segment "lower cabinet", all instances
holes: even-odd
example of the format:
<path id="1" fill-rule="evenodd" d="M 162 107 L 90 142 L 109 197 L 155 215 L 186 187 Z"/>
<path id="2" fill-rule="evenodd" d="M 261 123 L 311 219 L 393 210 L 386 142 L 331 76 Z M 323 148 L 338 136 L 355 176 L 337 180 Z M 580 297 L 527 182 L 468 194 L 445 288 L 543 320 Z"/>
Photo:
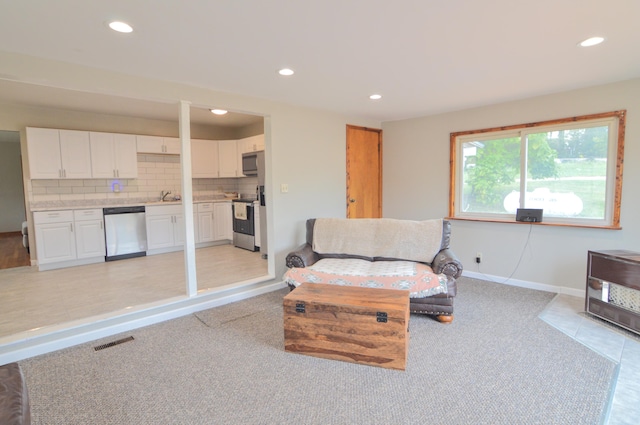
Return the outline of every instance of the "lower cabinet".
<path id="1" fill-rule="evenodd" d="M 196 238 L 198 243 L 212 242 L 216 240 L 214 233 L 214 203 L 202 203 L 196 205 L 197 213 L 197 227 Z"/>
<path id="2" fill-rule="evenodd" d="M 76 245 L 76 254 L 78 259 L 88 258 L 103 257 L 106 255 L 106 250 L 104 226 L 103 213 L 102 209 L 89 209 L 87 210 L 74 210 L 75 235 Z"/>
<path id="3" fill-rule="evenodd" d="M 184 219 L 182 205 L 178 204 L 168 205 L 146 206 L 146 221 L 147 241 L 148 249 L 147 254 L 154 254 L 174 251 L 182 249 L 185 240 Z"/>
<path id="4" fill-rule="evenodd" d="M 218 241 L 223 240 L 233 240 L 233 232 L 232 209 L 231 202 L 225 202 L 223 203 L 214 203 L 214 240 Z"/>
<path id="5" fill-rule="evenodd" d="M 260 212 L 259 203 L 254 204 L 254 234 L 255 232 L 254 238 L 255 242 L 254 243 L 256 247 L 260 247 L 261 245 L 260 221 Z"/>
<path id="6" fill-rule="evenodd" d="M 46 211 L 33 213 L 35 233 L 37 258 L 39 270 L 46 270 L 93 263 L 104 261 L 105 251 L 104 225 L 102 209 L 89 209 L 83 210 Z"/>

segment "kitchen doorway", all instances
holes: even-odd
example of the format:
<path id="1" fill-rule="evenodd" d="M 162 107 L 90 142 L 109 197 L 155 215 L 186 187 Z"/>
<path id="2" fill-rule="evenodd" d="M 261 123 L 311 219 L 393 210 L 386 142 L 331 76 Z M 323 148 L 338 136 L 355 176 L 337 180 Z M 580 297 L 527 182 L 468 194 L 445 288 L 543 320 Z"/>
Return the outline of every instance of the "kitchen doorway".
<path id="1" fill-rule="evenodd" d="M 347 218 L 382 218 L 382 130 L 347 125 L 346 156 L 347 162 L 346 166 L 347 172 Z"/>
<path id="2" fill-rule="evenodd" d="M 2 207 L 0 211 L 0 269 L 19 267 L 30 265 L 30 258 L 27 248 L 23 245 L 22 224 L 26 219 L 20 140 L 20 132 L 0 130 L 0 196 L 2 200 Z"/>

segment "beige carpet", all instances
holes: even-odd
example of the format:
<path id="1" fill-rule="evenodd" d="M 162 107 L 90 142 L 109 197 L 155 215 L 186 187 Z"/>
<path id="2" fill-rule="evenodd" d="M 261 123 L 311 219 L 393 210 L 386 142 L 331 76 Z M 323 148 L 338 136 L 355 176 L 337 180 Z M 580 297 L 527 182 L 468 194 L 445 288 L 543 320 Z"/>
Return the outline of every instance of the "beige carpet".
<path id="1" fill-rule="evenodd" d="M 461 278 L 454 322 L 447 326 L 424 316 L 411 315 L 408 369 L 403 372 L 288 353 L 283 351 L 282 299 L 287 289 L 102 340 L 22 361 L 32 401 L 33 424 L 425 424 L 593 424 L 601 422 L 616 365 L 536 318 L 554 294 Z M 131 335 L 136 339 L 97 352 L 92 347 Z"/>

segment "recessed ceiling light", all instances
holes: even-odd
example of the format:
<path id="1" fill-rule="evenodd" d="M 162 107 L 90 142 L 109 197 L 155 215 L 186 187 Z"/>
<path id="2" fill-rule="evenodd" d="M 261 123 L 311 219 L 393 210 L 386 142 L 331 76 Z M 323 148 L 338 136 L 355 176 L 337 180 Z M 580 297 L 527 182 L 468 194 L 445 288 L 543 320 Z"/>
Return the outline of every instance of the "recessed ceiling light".
<path id="1" fill-rule="evenodd" d="M 373 94 L 368 97 L 372 100 L 378 100 L 382 98 L 382 95 L 378 94 Z"/>
<path id="2" fill-rule="evenodd" d="M 228 111 L 227 110 L 219 109 L 213 109 L 209 110 L 214 114 L 219 115 L 224 115 L 228 113 Z"/>
<path id="3" fill-rule="evenodd" d="M 118 21 L 114 21 L 109 23 L 109 26 L 112 30 L 123 33 L 131 33 L 134 29 L 129 25 L 123 22 Z"/>
<path id="4" fill-rule="evenodd" d="M 288 68 L 283 68 L 278 71 L 279 74 L 285 76 L 290 76 L 294 74 L 294 71 Z"/>
<path id="5" fill-rule="evenodd" d="M 597 45 L 603 42 L 605 38 L 596 36 L 597 37 L 592 37 L 585 40 L 578 44 L 582 47 L 588 47 Z"/>

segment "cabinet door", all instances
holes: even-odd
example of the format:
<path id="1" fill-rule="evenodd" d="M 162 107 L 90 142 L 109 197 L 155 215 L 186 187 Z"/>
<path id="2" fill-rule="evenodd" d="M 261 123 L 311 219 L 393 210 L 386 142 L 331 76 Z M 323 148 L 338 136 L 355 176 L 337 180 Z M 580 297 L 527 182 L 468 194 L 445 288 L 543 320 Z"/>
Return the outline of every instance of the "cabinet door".
<path id="1" fill-rule="evenodd" d="M 181 150 L 181 146 L 180 141 L 178 138 L 169 138 L 165 137 L 164 139 L 163 137 L 164 149 L 164 153 L 169 154 L 175 154 L 179 155 Z"/>
<path id="2" fill-rule="evenodd" d="M 232 240 L 233 238 L 233 218 L 232 207 L 231 203 L 224 203 L 223 212 L 224 210 L 223 224 L 225 231 L 225 239 Z"/>
<path id="3" fill-rule="evenodd" d="M 60 151 L 63 174 L 63 178 L 72 179 L 92 178 L 91 167 L 91 157 L 89 133 L 85 131 L 65 130 L 59 130 L 60 140 Z"/>
<path id="4" fill-rule="evenodd" d="M 255 237 L 254 235 L 255 243 L 254 241 L 255 246 L 259 247 L 261 246 L 260 231 L 260 212 L 259 214 L 260 209 L 258 204 L 254 204 L 254 229 Z"/>
<path id="5" fill-rule="evenodd" d="M 164 147 L 164 142 L 162 137 L 142 135 L 138 135 L 136 138 L 137 152 L 146 153 L 163 153 Z"/>
<path id="6" fill-rule="evenodd" d="M 186 238 L 185 235 L 185 222 L 183 213 L 178 215 L 174 215 L 173 218 L 174 246 L 184 246 Z"/>
<path id="7" fill-rule="evenodd" d="M 62 177 L 62 171 L 59 136 L 59 131 L 54 129 L 36 128 L 26 128 L 30 179 L 58 179 Z"/>
<path id="8" fill-rule="evenodd" d="M 255 136 L 254 135 L 255 139 L 256 149 L 257 151 L 261 150 L 265 150 L 265 141 L 264 134 Z"/>
<path id="9" fill-rule="evenodd" d="M 231 203 L 218 203 L 214 205 L 214 236 L 215 240 L 233 240 L 233 228 Z"/>
<path id="10" fill-rule="evenodd" d="M 218 142 L 214 140 L 201 140 L 197 139 L 191 141 L 192 155 L 192 178 L 217 178 L 219 175 L 218 152 Z"/>
<path id="11" fill-rule="evenodd" d="M 214 229 L 214 214 L 212 210 L 208 212 L 204 212 L 198 213 L 198 238 L 199 242 L 210 242 L 215 240 Z"/>
<path id="12" fill-rule="evenodd" d="M 91 132 L 89 136 L 90 138 L 91 155 L 92 175 L 95 178 L 113 178 L 117 177 L 116 170 L 115 154 L 113 138 L 113 134 L 105 133 Z"/>
<path id="13" fill-rule="evenodd" d="M 75 222 L 75 233 L 77 257 L 79 259 L 83 258 L 102 257 L 106 254 L 104 229 L 103 221 L 99 219 L 94 220 L 78 221 Z"/>
<path id="14" fill-rule="evenodd" d="M 164 215 L 159 215 L 149 216 L 147 213 L 146 218 L 147 241 L 149 250 L 161 248 L 165 248 L 174 246 L 174 230 L 173 215 L 168 214 Z"/>
<path id="15" fill-rule="evenodd" d="M 45 264 L 72 260 L 76 259 L 76 252 L 75 239 L 72 222 L 61 222 L 57 223 L 51 223 L 39 224 L 35 226 L 37 255 L 39 264 Z"/>
<path id="16" fill-rule="evenodd" d="M 219 177 L 238 177 L 237 168 L 238 164 L 237 157 L 237 142 L 234 140 L 220 140 L 218 143 L 219 165 Z"/>
<path id="17" fill-rule="evenodd" d="M 129 179 L 138 177 L 137 149 L 136 148 L 136 136 L 128 134 L 113 134 L 113 140 L 115 151 L 116 176 L 119 178 L 125 178 Z"/>

